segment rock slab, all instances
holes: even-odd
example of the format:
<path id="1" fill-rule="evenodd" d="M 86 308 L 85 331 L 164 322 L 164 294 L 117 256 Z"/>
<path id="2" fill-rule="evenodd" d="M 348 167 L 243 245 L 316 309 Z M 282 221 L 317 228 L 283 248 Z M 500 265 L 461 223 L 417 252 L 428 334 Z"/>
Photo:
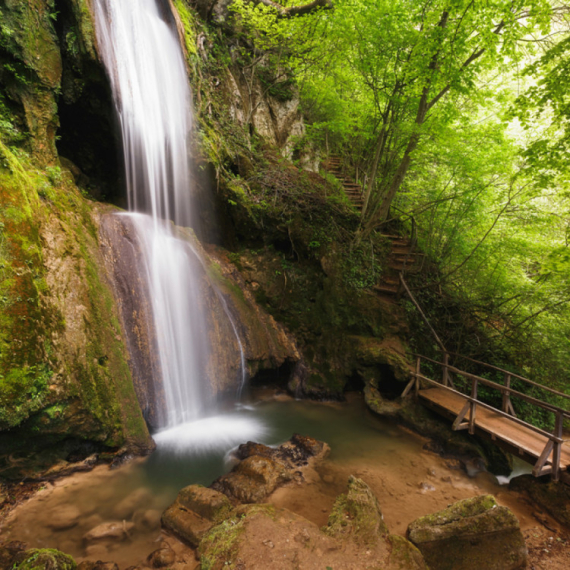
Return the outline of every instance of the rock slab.
<path id="1" fill-rule="evenodd" d="M 408 526 L 408 538 L 422 553 L 426 562 L 431 570 L 472 570 L 477 567 L 487 570 L 515 570 L 527 567 L 527 551 L 517 518 L 509 509 L 498 505 L 494 497 L 489 494 L 460 501 L 441 511 L 431 515 L 421 517 Z"/>
<path id="2" fill-rule="evenodd" d="M 163 513 L 161 521 L 163 527 L 168 530 L 193 547 L 197 547 L 203 537 L 213 525 L 221 521 L 228 516 L 232 507 L 228 498 L 223 494 L 215 490 L 196 485 L 191 485 L 181 490 L 173 504 Z"/>

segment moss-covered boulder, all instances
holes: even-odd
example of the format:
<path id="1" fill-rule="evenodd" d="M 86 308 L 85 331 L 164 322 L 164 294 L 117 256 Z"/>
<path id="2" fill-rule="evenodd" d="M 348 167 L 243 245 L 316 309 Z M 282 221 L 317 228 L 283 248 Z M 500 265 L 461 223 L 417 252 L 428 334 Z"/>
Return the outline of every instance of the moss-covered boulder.
<path id="1" fill-rule="evenodd" d="M 347 493 L 339 496 L 335 502 L 327 526 L 323 529 L 329 536 L 348 538 L 364 544 L 374 544 L 388 535 L 388 529 L 385 523 L 377 500 L 366 483 L 360 479 L 350 475 L 348 482 L 348 488 Z"/>
<path id="2" fill-rule="evenodd" d="M 211 527 L 228 517 L 232 507 L 230 502 L 225 495 L 217 491 L 197 485 L 191 485 L 181 490 L 175 501 L 162 515 L 162 526 L 192 546 L 197 547 L 201 539 Z"/>
<path id="3" fill-rule="evenodd" d="M 372 570 L 427 570 L 420 552 L 403 537 L 386 537 L 379 533 L 375 542 L 366 544 L 353 540 L 339 540 L 339 536 L 331 536 L 323 532 L 313 523 L 289 510 L 265 504 L 255 505 L 242 505 L 236 508 L 226 520 L 211 529 L 201 541 L 198 549 L 202 570 L 218 570 L 243 567 L 255 570 L 290 570 L 294 568 L 366 568 Z"/>
<path id="4" fill-rule="evenodd" d="M 475 568 L 484 568 L 490 570 L 514 570 L 526 567 L 527 551 L 517 518 L 508 508 L 499 506 L 493 496 L 486 495 L 460 501 L 437 513 L 422 517 L 411 523 L 408 528 L 408 538 L 422 553 L 429 567 L 433 570 L 471 570 Z"/>
<path id="5" fill-rule="evenodd" d="M 30 549 L 16 556 L 12 568 L 14 570 L 74 570 L 78 566 L 72 557 L 57 550 L 51 549 Z"/>
<path id="6" fill-rule="evenodd" d="M 292 438 L 277 448 L 271 448 L 262 444 L 251 442 L 240 445 L 235 455 L 241 461 L 228 473 L 220 477 L 212 484 L 212 488 L 224 493 L 235 502 L 248 503 L 261 503 L 279 487 L 294 479 L 303 480 L 303 469 L 310 464 L 324 459 L 330 450 L 327 444 L 310 437 L 294 434 Z"/>

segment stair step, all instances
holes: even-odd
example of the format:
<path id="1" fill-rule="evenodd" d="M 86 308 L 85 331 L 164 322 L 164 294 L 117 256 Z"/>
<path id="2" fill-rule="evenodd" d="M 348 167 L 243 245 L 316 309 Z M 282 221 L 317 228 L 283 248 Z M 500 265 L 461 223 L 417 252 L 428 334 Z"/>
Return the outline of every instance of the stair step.
<path id="1" fill-rule="evenodd" d="M 380 234 L 381 236 L 382 237 L 390 239 L 396 241 L 408 241 L 409 243 L 409 238 L 400 235 Z"/>
<path id="2" fill-rule="evenodd" d="M 396 295 L 398 292 L 398 287 L 394 286 L 382 285 L 377 285 L 373 287 L 373 290 L 377 292 L 386 293 Z"/>

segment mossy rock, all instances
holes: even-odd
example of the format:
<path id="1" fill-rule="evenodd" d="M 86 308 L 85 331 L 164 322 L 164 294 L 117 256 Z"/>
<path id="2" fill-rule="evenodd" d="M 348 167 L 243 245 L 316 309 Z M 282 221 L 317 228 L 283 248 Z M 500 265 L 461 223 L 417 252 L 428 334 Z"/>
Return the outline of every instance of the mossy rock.
<path id="1" fill-rule="evenodd" d="M 330 536 L 349 539 L 359 543 L 371 545 L 376 543 L 388 534 L 388 529 L 383 520 L 383 516 L 376 498 L 368 486 L 363 480 L 350 476 L 348 482 L 348 488 L 347 493 L 339 496 L 335 502 L 328 522 L 323 531 Z"/>
<path id="2" fill-rule="evenodd" d="M 408 538 L 422 553 L 431 570 L 471 570 L 475 568 L 484 568 L 488 570 L 514 570 L 526 567 L 527 551 L 517 518 L 508 508 L 497 505 L 495 498 L 490 494 L 460 501 L 442 511 L 417 519 L 408 526 Z"/>
<path id="3" fill-rule="evenodd" d="M 227 497 L 218 491 L 198 485 L 191 485 L 181 490 L 175 501 L 162 515 L 162 526 L 175 534 L 184 541 L 196 548 L 202 539 L 212 527 L 229 517 L 232 506 Z"/>
<path id="4" fill-rule="evenodd" d="M 12 570 L 74 570 L 78 566 L 72 557 L 57 550 L 51 549 L 31 549 L 17 555 L 13 565 Z"/>

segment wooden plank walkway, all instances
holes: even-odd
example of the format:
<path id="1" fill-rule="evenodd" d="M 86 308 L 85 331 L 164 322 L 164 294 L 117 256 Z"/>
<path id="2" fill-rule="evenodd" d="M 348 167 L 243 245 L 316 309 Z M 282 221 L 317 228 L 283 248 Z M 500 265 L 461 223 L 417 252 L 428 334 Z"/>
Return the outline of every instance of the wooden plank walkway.
<path id="1" fill-rule="evenodd" d="M 511 453 L 519 456 L 528 462 L 533 464 L 537 463 L 549 441 L 547 437 L 536 432 L 506 417 L 495 411 L 478 406 L 474 423 L 475 432 L 479 434 L 490 438 Z M 458 417 L 468 401 L 467 397 L 444 388 L 429 388 L 419 390 L 418 395 L 429 407 L 453 420 Z M 562 445 L 560 457 L 560 469 L 565 472 L 570 465 L 570 442 L 565 441 Z M 540 474 L 545 474 L 552 469 L 551 452 Z M 468 413 L 466 419 L 470 418 Z"/>
<path id="2" fill-rule="evenodd" d="M 416 355 L 416 367 L 402 397 L 413 391 L 424 403 L 440 414 L 453 420 L 452 430 L 468 430 L 470 434 L 478 434 L 489 438 L 499 446 L 533 465 L 533 475 L 538 477 L 549 474 L 557 481 L 562 474 L 570 478 L 570 443 L 564 439 L 563 421 L 570 420 L 570 410 L 519 391 L 512 384 L 513 379 L 544 391 L 561 400 L 570 401 L 570 395 L 539 384 L 517 374 L 456 354 L 446 352 L 434 331 L 433 332 L 443 351 L 443 362 L 421 355 Z M 541 410 L 545 413 L 554 415 L 554 428 L 551 433 L 517 417 L 512 402 L 513 397 Z M 503 385 L 457 368 L 450 364 L 450 356 L 457 357 L 505 375 Z M 479 386 L 498 391 L 502 400 L 501 409 L 490 405 L 478 397 Z M 442 374 L 436 381 L 421 373 L 422 363 L 429 363 L 430 367 L 441 367 Z M 456 388 L 452 375 L 458 379 L 463 378 L 461 391 Z M 470 394 L 466 392 L 470 383 Z"/>

